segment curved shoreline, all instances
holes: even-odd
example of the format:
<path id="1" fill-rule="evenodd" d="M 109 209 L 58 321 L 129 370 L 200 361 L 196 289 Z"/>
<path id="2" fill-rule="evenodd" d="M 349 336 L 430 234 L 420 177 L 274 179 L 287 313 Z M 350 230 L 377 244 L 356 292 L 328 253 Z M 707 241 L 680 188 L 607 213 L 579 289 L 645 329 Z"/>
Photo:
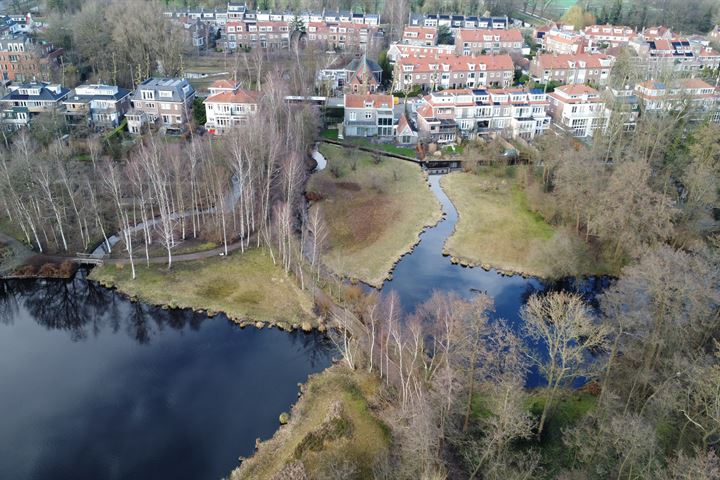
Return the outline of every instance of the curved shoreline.
<path id="1" fill-rule="evenodd" d="M 376 289 L 381 289 L 385 282 L 392 280 L 392 274 L 396 266 L 403 258 L 412 253 L 422 240 L 423 234 L 430 229 L 434 228 L 445 219 L 445 212 L 443 211 L 442 204 L 435 195 L 435 204 L 440 207 L 438 211 L 437 218 L 430 223 L 423 225 L 410 243 L 402 247 L 399 252 L 391 256 L 391 265 L 384 275 L 380 278 L 372 279 L 368 280 L 340 274 L 341 277 L 352 281 L 358 281 Z M 427 187 L 432 193 L 432 187 L 429 181 L 429 177 L 426 172 L 422 172 Z"/>
<path id="2" fill-rule="evenodd" d="M 258 329 L 269 328 L 276 328 L 283 331 L 289 332 L 300 330 L 309 333 L 316 330 L 319 332 L 325 332 L 327 328 L 324 322 L 318 320 L 316 325 L 307 321 L 296 323 L 292 323 L 279 321 L 255 319 L 248 317 L 240 317 L 226 312 L 172 302 L 158 302 L 146 297 L 131 294 L 112 282 L 105 282 L 101 280 L 86 278 L 86 280 L 109 290 L 112 290 L 132 302 L 139 302 L 148 305 L 166 310 L 186 310 L 205 315 L 209 318 L 213 318 L 219 315 L 223 315 L 230 321 L 238 325 L 242 328 L 249 327 L 254 327 Z"/>

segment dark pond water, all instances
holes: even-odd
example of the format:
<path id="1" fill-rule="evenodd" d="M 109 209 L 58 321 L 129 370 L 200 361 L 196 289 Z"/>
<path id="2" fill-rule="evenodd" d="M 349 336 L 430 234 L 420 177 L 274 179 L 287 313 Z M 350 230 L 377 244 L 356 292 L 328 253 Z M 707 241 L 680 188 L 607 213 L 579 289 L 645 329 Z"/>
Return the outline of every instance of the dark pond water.
<path id="1" fill-rule="evenodd" d="M 130 302 L 114 292 L 87 282 L 81 272 L 74 281 L 22 282 L 0 283 L 0 479 L 125 479 L 129 478 L 220 479 L 238 464 L 238 457 L 253 453 L 255 438 L 269 438 L 278 426 L 277 416 L 296 400 L 299 382 L 330 365 L 331 348 L 320 335 L 239 328 L 221 315 L 211 319 L 189 311 L 169 311 Z M 519 330 L 519 310 L 532 293 L 553 288 L 581 290 L 589 301 L 607 284 L 606 278 L 548 284 L 532 278 L 502 276 L 493 271 L 454 265 L 440 253 L 457 220 L 457 212 L 439 185 L 440 176 L 430 176 L 430 185 L 442 204 L 446 216 L 436 227 L 426 230 L 414 251 L 401 259 L 382 292 L 396 291 L 406 311 L 411 312 L 436 290 L 455 292 L 465 298 L 482 291 L 495 298 L 495 318 L 504 318 Z M 528 375 L 527 386 L 537 386 L 543 382 L 535 370 Z"/>
<path id="2" fill-rule="evenodd" d="M 287 333 L 272 329 L 241 329 L 222 316 L 211 318 L 188 311 L 168 311 L 129 302 L 112 291 L 90 284 L 80 275 L 73 281 L 27 282 L 0 283 L 0 479 L 139 479 L 143 478 L 218 479 L 227 475 L 238 463 L 238 457 L 251 455 L 256 437 L 269 438 L 278 427 L 278 415 L 296 401 L 299 382 L 330 365 L 330 348 L 319 335 L 299 333 Z"/>
<path id="3" fill-rule="evenodd" d="M 435 227 L 427 229 L 420 237 L 420 242 L 412 252 L 404 256 L 398 263 L 392 273 L 392 280 L 384 282 L 381 293 L 397 292 L 403 307 L 407 312 L 411 312 L 430 297 L 434 291 L 453 292 L 464 298 L 483 292 L 494 299 L 495 311 L 492 316 L 497 319 L 504 319 L 518 332 L 521 326 L 520 310 L 532 293 L 554 289 L 572 290 L 582 293 L 588 302 L 593 303 L 597 293 L 607 286 L 609 280 L 605 278 L 590 278 L 579 281 L 572 279 L 555 282 L 544 282 L 532 277 L 526 278 L 519 275 L 509 276 L 501 275 L 494 270 L 487 271 L 481 268 L 471 268 L 452 263 L 450 258 L 441 255 L 445 241 L 452 233 L 458 218 L 457 210 L 440 186 L 441 175 L 430 175 L 429 180 L 431 187 L 441 204 L 445 216 Z M 543 383 L 542 379 L 534 369 L 528 376 L 527 385 L 532 388 Z"/>

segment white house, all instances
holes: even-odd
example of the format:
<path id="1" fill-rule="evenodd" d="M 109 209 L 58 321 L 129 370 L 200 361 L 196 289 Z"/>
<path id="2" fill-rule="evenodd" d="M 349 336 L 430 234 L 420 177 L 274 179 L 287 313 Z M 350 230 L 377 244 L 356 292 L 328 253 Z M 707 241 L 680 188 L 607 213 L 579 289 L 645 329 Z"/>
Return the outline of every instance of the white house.
<path id="1" fill-rule="evenodd" d="M 549 110 L 554 122 L 560 129 L 564 130 L 577 137 L 592 137 L 596 131 L 605 131 L 608 126 L 611 114 L 597 90 L 585 85 L 574 84 L 560 87 L 548 95 L 549 101 Z"/>
<path id="2" fill-rule="evenodd" d="M 242 89 L 238 83 L 234 83 L 227 80 L 220 80 L 213 83 L 210 89 L 210 94 L 204 102 L 207 120 L 205 126 L 209 133 L 219 135 L 231 128 L 247 124 L 250 118 L 257 113 L 260 96 L 259 92 Z"/>

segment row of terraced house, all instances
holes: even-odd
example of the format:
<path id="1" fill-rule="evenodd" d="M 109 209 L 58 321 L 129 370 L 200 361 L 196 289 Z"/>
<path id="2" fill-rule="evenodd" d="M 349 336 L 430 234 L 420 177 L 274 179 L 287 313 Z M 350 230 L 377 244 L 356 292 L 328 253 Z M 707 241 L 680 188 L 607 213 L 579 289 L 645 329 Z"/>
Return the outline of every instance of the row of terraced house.
<path id="1" fill-rule="evenodd" d="M 452 144 L 461 140 L 496 135 L 531 140 L 551 127 L 578 138 L 589 138 L 608 129 L 612 122 L 626 132 L 634 131 L 639 114 L 656 115 L 681 110 L 687 110 L 689 121 L 720 123 L 720 90 L 697 77 L 678 80 L 668 85 L 652 80 L 639 83 L 633 87 L 620 90 L 606 88 L 599 90 L 584 84 L 571 84 L 558 87 L 551 94 L 539 89 L 511 88 L 463 88 L 435 91 L 423 96 L 418 105 L 394 106 L 391 96 L 380 94 L 346 94 L 344 98 L 345 114 L 343 128 L 345 136 L 375 137 L 405 145 L 408 140 Z M 414 132 L 409 137 L 407 130 Z"/>
<path id="2" fill-rule="evenodd" d="M 216 44 L 220 49 L 231 52 L 244 48 L 287 49 L 293 41 L 302 41 L 323 44 L 329 49 L 364 51 L 377 38 L 382 38 L 382 32 L 379 28 L 379 15 L 344 11 L 285 12 L 253 10 L 248 8 L 245 3 L 228 2 L 226 9 L 187 8 L 168 11 L 164 14 L 169 18 L 180 21 L 199 21 L 211 26 L 220 38 Z"/>

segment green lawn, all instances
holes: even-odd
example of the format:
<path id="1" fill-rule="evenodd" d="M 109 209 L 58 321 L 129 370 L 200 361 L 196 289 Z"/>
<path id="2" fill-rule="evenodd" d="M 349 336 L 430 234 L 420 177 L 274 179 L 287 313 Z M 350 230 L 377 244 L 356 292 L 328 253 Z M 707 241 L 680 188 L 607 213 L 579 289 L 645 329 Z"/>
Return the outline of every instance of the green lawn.
<path id="1" fill-rule="evenodd" d="M 375 286 L 381 285 L 395 262 L 415 244 L 423 227 L 434 224 L 440 219 L 441 211 L 439 204 L 429 188 L 423 173 L 417 165 L 396 159 L 382 158 L 379 164 L 375 163 L 371 155 L 358 151 L 347 151 L 341 147 L 321 144 L 320 149 L 328 160 L 328 168 L 312 177 L 306 189 L 321 196 L 322 200 L 315 202 L 312 208 L 320 208 L 329 232 L 329 245 L 323 256 L 324 263 L 337 274 L 361 280 Z"/>
<path id="2" fill-rule="evenodd" d="M 373 143 L 366 139 L 358 137 L 345 137 L 343 143 L 350 145 L 356 145 L 381 150 L 386 152 L 416 158 L 416 152 L 414 148 L 402 147 L 391 144 L 381 143 L 377 144 Z M 338 140 L 338 130 L 328 129 L 321 132 L 321 137 L 332 140 Z"/>
<path id="3" fill-rule="evenodd" d="M 262 443 L 256 453 L 231 474 L 231 480 L 250 478 L 260 480 L 291 477 L 279 473 L 286 465 L 300 462 L 308 478 L 334 478 L 332 467 L 337 465 L 338 460 L 349 463 L 355 469 L 356 475 L 348 478 L 372 478 L 372 468 L 379 456 L 384 454 L 390 443 L 389 428 L 373 415 L 369 403 L 375 399 L 380 386 L 377 377 L 361 371 L 350 372 L 338 365 L 312 377 L 305 386 L 304 393 L 292 411 L 289 423 L 279 429 L 270 440 Z M 339 411 L 340 416 L 329 419 L 327 413 L 332 410 Z"/>
<path id="4" fill-rule="evenodd" d="M 114 286 L 124 293 L 150 303 L 177 307 L 209 310 L 223 312 L 236 321 L 260 321 L 288 325 L 314 322 L 313 302 L 308 291 L 301 290 L 293 278 L 286 276 L 279 266 L 273 264 L 269 255 L 263 249 L 254 249 L 243 253 L 237 252 L 227 257 L 218 257 L 202 260 L 176 263 L 169 272 L 165 265 L 152 265 L 148 267 L 138 262 L 136 279 L 132 281 L 129 265 L 107 265 L 93 269 L 90 278 L 108 286 Z"/>
<path id="5" fill-rule="evenodd" d="M 487 265 L 504 270 L 542 276 L 550 275 L 550 269 L 544 258 L 532 253 L 553 237 L 555 230 L 538 215 L 529 210 L 524 192 L 513 178 L 496 176 L 491 173 L 476 174 L 457 172 L 443 177 L 441 183 L 445 192 L 453 203 L 459 214 L 459 218 L 454 232 L 446 242 L 445 249 L 451 255 L 467 263 Z"/>

